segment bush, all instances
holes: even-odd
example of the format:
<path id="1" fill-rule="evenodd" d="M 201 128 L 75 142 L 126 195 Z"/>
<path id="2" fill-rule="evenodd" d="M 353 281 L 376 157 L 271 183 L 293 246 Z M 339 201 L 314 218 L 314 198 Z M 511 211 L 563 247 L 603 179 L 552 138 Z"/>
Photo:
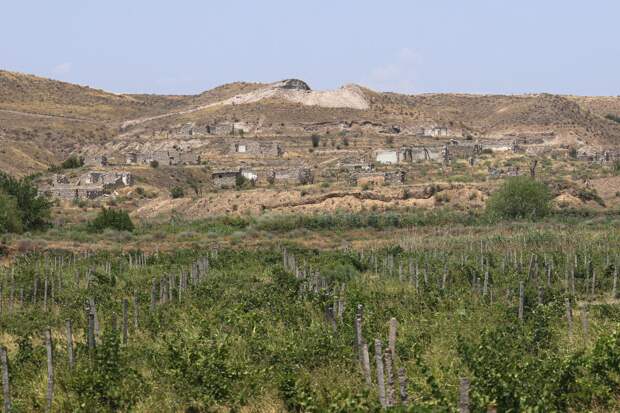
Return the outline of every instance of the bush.
<path id="1" fill-rule="evenodd" d="M 78 157 L 74 155 L 72 155 L 64 161 L 61 165 L 62 169 L 73 169 L 81 167 L 84 165 L 84 158 L 82 157 Z"/>
<path id="2" fill-rule="evenodd" d="M 159 164 L 160 163 L 156 160 L 153 160 L 150 162 L 150 166 L 153 168 L 158 168 Z"/>
<path id="3" fill-rule="evenodd" d="M 11 198 L 13 198 L 17 208 L 12 212 L 17 214 L 21 221 L 21 229 L 26 230 L 41 229 L 47 227 L 50 216 L 51 203 L 46 199 L 38 195 L 38 191 L 29 178 L 16 179 L 4 173 L 0 172 L 0 192 L 3 192 Z"/>
<path id="4" fill-rule="evenodd" d="M 506 218 L 510 219 L 519 218 L 526 218 L 533 219 L 542 217 L 548 214 L 550 210 L 551 195 L 548 187 L 544 184 L 527 177 L 521 176 L 507 179 L 499 190 L 492 194 L 487 204 L 487 213 L 496 218 Z"/>
<path id="5" fill-rule="evenodd" d="M 184 191 L 182 187 L 176 186 L 177 187 L 173 187 L 170 192 L 172 198 L 175 199 L 183 197 L 185 195 Z"/>
<path id="6" fill-rule="evenodd" d="M 607 119 L 615 122 L 620 123 L 620 116 L 612 114 L 608 114 L 604 116 L 606 117 L 604 118 L 608 118 Z"/>
<path id="7" fill-rule="evenodd" d="M 22 222 L 18 212 L 17 205 L 15 198 L 0 192 L 0 234 L 5 233 L 18 233 L 22 232 Z"/>
<path id="8" fill-rule="evenodd" d="M 102 208 L 102 209 L 97 216 L 89 225 L 89 230 L 92 232 L 99 232 L 108 228 L 120 231 L 133 231 L 135 228 L 126 210 L 118 209 L 110 209 Z"/>
<path id="9" fill-rule="evenodd" d="M 320 141 L 320 136 L 316 134 L 314 134 L 311 136 L 312 146 L 315 148 L 319 147 Z"/>

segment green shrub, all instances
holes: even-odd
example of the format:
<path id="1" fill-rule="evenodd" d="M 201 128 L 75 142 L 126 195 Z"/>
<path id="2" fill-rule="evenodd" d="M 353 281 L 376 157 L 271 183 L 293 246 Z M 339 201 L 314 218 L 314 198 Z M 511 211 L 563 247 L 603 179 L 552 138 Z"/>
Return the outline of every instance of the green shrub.
<path id="1" fill-rule="evenodd" d="M 608 114 L 604 116 L 606 117 L 604 118 L 608 118 L 607 119 L 615 122 L 620 123 L 620 116 L 612 114 Z"/>
<path id="2" fill-rule="evenodd" d="M 170 192 L 173 199 L 175 199 L 183 197 L 185 195 L 184 191 L 182 187 L 176 186 L 177 187 L 173 187 Z"/>
<path id="3" fill-rule="evenodd" d="M 156 160 L 152 160 L 149 165 L 153 168 L 158 168 L 159 166 L 159 162 Z"/>
<path id="4" fill-rule="evenodd" d="M 133 231 L 135 227 L 126 211 L 121 209 L 102 208 L 102 209 L 94 220 L 88 225 L 90 232 L 99 232 L 108 228 L 120 231 Z"/>
<path id="5" fill-rule="evenodd" d="M 62 169 L 73 169 L 81 167 L 84 165 L 84 158 L 82 157 L 78 157 L 74 155 L 72 155 L 64 161 L 61 165 Z"/>
<path id="6" fill-rule="evenodd" d="M 487 203 L 487 213 L 496 218 L 512 219 L 519 218 L 524 218 L 533 219 L 545 216 L 550 212 L 551 193 L 545 184 L 534 180 L 528 177 L 521 176 L 507 179 L 499 190 L 493 193 Z"/>
<path id="7" fill-rule="evenodd" d="M 48 220 L 50 216 L 50 211 L 51 203 L 46 199 L 38 195 L 38 190 L 32 183 L 30 178 L 16 179 L 0 171 L 0 190 L 14 199 L 17 207 L 15 212 L 20 216 L 22 230 L 42 229 L 48 226 Z"/>

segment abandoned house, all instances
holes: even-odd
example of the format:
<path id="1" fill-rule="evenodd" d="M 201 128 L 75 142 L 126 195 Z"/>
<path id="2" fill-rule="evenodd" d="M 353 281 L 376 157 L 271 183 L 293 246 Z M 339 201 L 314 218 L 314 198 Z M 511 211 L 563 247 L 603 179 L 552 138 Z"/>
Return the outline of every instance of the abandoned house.
<path id="1" fill-rule="evenodd" d="M 130 172 L 89 172 L 79 177 L 75 185 L 81 186 L 86 185 L 93 185 L 97 184 L 102 185 L 104 189 L 112 189 L 124 186 L 129 186 L 133 185 L 133 178 Z"/>
<path id="2" fill-rule="evenodd" d="M 229 152 L 233 154 L 273 157 L 278 157 L 283 154 L 283 150 L 280 144 L 276 142 L 260 142 L 247 140 L 232 142 Z"/>
<path id="3" fill-rule="evenodd" d="M 217 170 L 212 173 L 211 177 L 213 184 L 216 188 L 227 189 L 234 188 L 237 184 L 237 180 L 241 173 L 239 169 L 224 169 L 220 170 Z"/>
<path id="4" fill-rule="evenodd" d="M 281 183 L 288 184 L 300 184 L 302 185 L 314 183 L 314 175 L 311 169 L 306 167 L 300 167 L 298 168 L 293 168 L 273 169 L 268 172 L 267 177 L 267 181 L 271 184 Z"/>
<path id="5" fill-rule="evenodd" d="M 447 127 L 440 126 L 436 126 L 425 130 L 425 134 L 426 136 L 437 137 L 448 137 L 449 135 L 449 131 Z"/>
<path id="6" fill-rule="evenodd" d="M 254 184 L 257 182 L 258 178 L 258 174 L 256 171 L 249 169 L 242 168 L 240 171 L 241 176 L 247 180 Z"/>
<path id="7" fill-rule="evenodd" d="M 340 171 L 347 172 L 368 172 L 374 170 L 374 165 L 369 162 L 358 162 L 354 163 L 352 162 L 350 163 L 343 163 L 339 164 Z"/>
<path id="8" fill-rule="evenodd" d="M 133 185 L 133 179 L 130 173 L 126 172 L 89 172 L 72 181 L 66 175 L 53 175 L 49 181 L 49 184 L 43 186 L 39 189 L 39 193 L 47 196 L 70 200 L 71 199 L 95 199 L 103 195 L 107 192 L 121 187 Z"/>
<path id="9" fill-rule="evenodd" d="M 90 156 L 84 157 L 84 166 L 93 167 L 107 167 L 108 165 L 108 158 L 104 155 L 96 155 L 94 156 Z"/>
<path id="10" fill-rule="evenodd" d="M 244 122 L 223 122 L 213 125 L 205 125 L 204 129 L 206 133 L 213 135 L 239 135 L 244 133 L 248 133 L 251 131 L 252 127 Z"/>
<path id="11" fill-rule="evenodd" d="M 184 151 L 178 148 L 174 148 L 169 150 L 162 150 L 147 152 L 131 152 L 126 154 L 126 164 L 133 165 L 147 165 L 156 162 L 163 166 L 190 165 L 195 165 L 200 164 L 201 160 L 199 156 L 190 151 Z"/>
<path id="12" fill-rule="evenodd" d="M 375 158 L 376 162 L 383 164 L 397 164 L 399 161 L 399 150 L 379 150 L 375 152 Z"/>

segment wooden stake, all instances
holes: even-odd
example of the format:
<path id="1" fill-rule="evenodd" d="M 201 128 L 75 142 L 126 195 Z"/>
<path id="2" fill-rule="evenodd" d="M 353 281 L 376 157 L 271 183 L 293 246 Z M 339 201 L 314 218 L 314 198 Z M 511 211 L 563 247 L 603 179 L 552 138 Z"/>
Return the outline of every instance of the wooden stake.
<path id="1" fill-rule="evenodd" d="M 394 358 L 396 357 L 396 347 L 395 349 L 396 343 L 398 323 L 396 319 L 397 318 L 391 318 L 389 324 L 388 346 L 389 350 Z"/>
<path id="2" fill-rule="evenodd" d="M 122 307 L 122 342 L 125 346 L 126 345 L 128 341 L 128 301 L 125 297 L 123 300 Z"/>
<path id="3" fill-rule="evenodd" d="M 51 330 L 48 328 L 45 332 L 45 341 L 47 352 L 47 361 L 48 381 L 46 399 L 47 402 L 45 412 L 51 412 L 52 408 L 54 385 L 53 355 L 53 350 Z"/>
<path id="4" fill-rule="evenodd" d="M 387 407 L 386 400 L 385 382 L 382 352 L 382 343 L 380 339 L 375 339 L 375 358 L 377 379 L 378 393 L 380 403 L 383 409 Z"/>
<path id="5" fill-rule="evenodd" d="M 7 413 L 11 411 L 12 407 L 10 393 L 10 385 L 9 370 L 7 352 L 7 350 L 3 345 L 0 349 L 0 363 L 2 367 L 2 380 L 3 392 L 4 412 Z"/>
<path id="6" fill-rule="evenodd" d="M 405 406 L 407 406 L 409 402 L 408 397 L 408 390 L 407 388 L 408 384 L 408 380 L 407 378 L 405 369 L 402 367 L 398 369 L 398 376 L 400 391 L 401 404 Z"/>
<path id="7" fill-rule="evenodd" d="M 524 284 L 522 280 L 519 284 L 519 299 L 518 316 L 519 320 L 523 321 L 524 311 Z"/>
<path id="8" fill-rule="evenodd" d="M 469 391 L 470 385 L 469 379 L 465 378 L 460 378 L 459 389 L 459 413 L 469 413 L 470 411 Z"/>
<path id="9" fill-rule="evenodd" d="M 367 343 L 364 342 L 362 345 L 362 368 L 367 385 L 370 386 L 372 385 L 371 372 L 370 365 L 369 352 Z"/>
<path id="10" fill-rule="evenodd" d="M 74 360 L 73 343 L 72 322 L 69 318 L 66 321 L 66 335 L 67 343 L 68 359 L 69 367 L 72 369 L 74 366 Z"/>

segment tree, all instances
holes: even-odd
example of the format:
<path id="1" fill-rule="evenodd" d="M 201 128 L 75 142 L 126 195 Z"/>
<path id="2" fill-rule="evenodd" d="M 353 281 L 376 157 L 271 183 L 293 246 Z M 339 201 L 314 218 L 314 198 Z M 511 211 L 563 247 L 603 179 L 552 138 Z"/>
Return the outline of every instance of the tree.
<path id="1" fill-rule="evenodd" d="M 23 230 L 41 229 L 47 226 L 50 213 L 51 203 L 43 197 L 39 196 L 37 188 L 32 184 L 32 180 L 28 178 L 17 179 L 0 171 L 0 191 L 13 198 L 17 207 L 16 209 L 21 221 L 21 226 Z"/>
<path id="2" fill-rule="evenodd" d="M 319 147 L 320 141 L 321 139 L 319 135 L 315 134 L 314 134 L 312 135 L 311 136 L 312 146 L 315 148 Z"/>
<path id="3" fill-rule="evenodd" d="M 153 168 L 158 168 L 159 164 L 160 163 L 156 160 L 152 160 L 151 162 L 150 160 L 150 166 Z"/>
<path id="4" fill-rule="evenodd" d="M 88 228 L 89 226 L 90 231 L 95 232 L 101 231 L 107 228 L 114 229 L 121 231 L 133 231 L 135 228 L 126 210 L 118 209 L 102 208 L 102 209 L 93 221 L 89 223 Z"/>
<path id="5" fill-rule="evenodd" d="M 545 184 L 524 176 L 520 176 L 507 179 L 504 183 L 501 188 L 492 194 L 487 203 L 486 210 L 492 217 L 512 219 L 517 218 L 526 218 L 533 219 L 542 217 L 546 215 L 550 212 L 551 193 Z"/>

